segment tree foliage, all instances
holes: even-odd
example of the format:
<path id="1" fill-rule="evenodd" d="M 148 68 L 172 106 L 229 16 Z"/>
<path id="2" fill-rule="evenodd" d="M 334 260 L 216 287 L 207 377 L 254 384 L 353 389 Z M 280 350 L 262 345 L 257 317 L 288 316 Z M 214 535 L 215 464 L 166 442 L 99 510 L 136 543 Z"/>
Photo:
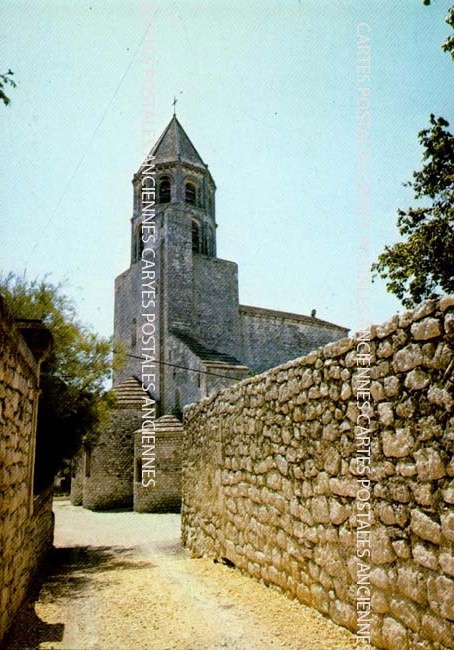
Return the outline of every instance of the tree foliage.
<path id="1" fill-rule="evenodd" d="M 63 460 L 71 458 L 83 442 L 88 442 L 96 437 L 98 430 L 105 423 L 113 398 L 105 389 L 105 383 L 112 370 L 112 345 L 110 341 L 97 335 L 89 328 L 78 321 L 74 304 L 63 291 L 62 286 L 53 284 L 46 279 L 29 281 L 25 276 L 10 274 L 0 280 L 0 290 L 15 318 L 22 319 L 39 318 L 48 327 L 54 338 L 53 349 L 41 368 L 41 394 L 38 411 L 38 421 L 35 477 L 38 490 L 51 482 L 54 475 L 60 469 Z"/>
<path id="2" fill-rule="evenodd" d="M 442 45 L 443 50 L 451 55 L 454 60 L 454 35 L 451 34 Z M 448 14 L 446 18 L 446 23 L 454 30 L 454 6 L 449 9 Z"/>
<path id="3" fill-rule="evenodd" d="M 386 246 L 383 252 L 372 266 L 372 271 L 385 279 L 388 291 L 394 294 L 408 307 L 412 307 L 428 297 L 437 294 L 441 290 L 449 293 L 454 291 L 454 138 L 447 128 L 450 124 L 443 118 L 430 115 L 430 128 L 422 130 L 417 136 L 424 149 L 422 169 L 413 173 L 413 180 L 405 184 L 413 188 L 415 198 L 421 204 L 406 211 L 399 210 L 397 225 L 401 236 L 406 239 L 391 246 Z M 454 36 L 450 35 L 441 47 L 454 58 Z M 454 6 L 449 9 L 445 22 L 454 30 Z M 423 0 L 423 5 L 430 5 L 432 0 Z"/>
<path id="4" fill-rule="evenodd" d="M 406 307 L 412 307 L 428 297 L 442 292 L 454 292 L 454 137 L 447 128 L 449 124 L 444 118 L 430 115 L 430 127 L 421 131 L 418 137 L 424 149 L 422 169 L 413 173 L 413 180 L 405 184 L 413 188 L 415 199 L 427 204 L 398 211 L 397 225 L 401 236 L 406 239 L 391 246 L 387 246 L 372 267 L 373 271 L 387 280 L 387 289 L 398 297 Z"/>
<path id="5" fill-rule="evenodd" d="M 443 50 L 450 54 L 454 60 L 454 36 L 450 34 L 442 46 Z M 448 11 L 447 18 L 446 16 L 445 22 L 454 30 L 454 5 Z M 423 0 L 423 4 L 426 6 L 430 6 L 432 0 Z"/>
<path id="6" fill-rule="evenodd" d="M 6 73 L 0 75 L 0 101 L 3 101 L 4 104 L 7 105 L 11 102 L 10 98 L 6 95 L 5 88 L 8 85 L 15 89 L 17 83 L 12 79 L 13 73 L 14 75 L 13 71 L 9 69 Z"/>

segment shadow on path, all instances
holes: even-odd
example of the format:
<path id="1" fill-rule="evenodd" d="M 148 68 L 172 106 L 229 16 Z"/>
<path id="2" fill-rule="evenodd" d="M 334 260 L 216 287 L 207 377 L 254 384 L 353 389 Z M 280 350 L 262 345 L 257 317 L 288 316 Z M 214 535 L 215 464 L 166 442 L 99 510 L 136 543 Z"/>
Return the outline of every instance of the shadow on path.
<path id="1" fill-rule="evenodd" d="M 63 639 L 64 623 L 49 624 L 43 621 L 36 615 L 34 607 L 34 602 L 27 601 L 22 605 L 17 614 L 12 628 L 3 646 L 4 650 L 34 650 L 39 649 L 42 642 L 59 642 Z"/>
<path id="2" fill-rule="evenodd" d="M 148 568 L 155 566 L 151 562 L 137 559 L 137 548 L 113 547 L 76 546 L 72 547 L 53 548 L 41 572 L 33 582 L 26 599 L 20 608 L 1 650 L 37 650 L 42 642 L 59 642 L 63 640 L 64 623 L 48 623 L 40 619 L 35 610 L 35 602 L 53 603 L 61 599 L 71 600 L 84 597 L 85 593 L 92 589 L 96 574 L 104 572 Z"/>
<path id="3" fill-rule="evenodd" d="M 51 557 L 46 579 L 40 593 L 40 600 L 44 602 L 52 602 L 60 598 L 73 598 L 81 597 L 93 581 L 96 574 L 108 571 L 114 571 L 149 568 L 154 566 L 151 562 L 137 559 L 137 549 L 113 546 L 108 547 L 76 546 L 54 549 Z"/>

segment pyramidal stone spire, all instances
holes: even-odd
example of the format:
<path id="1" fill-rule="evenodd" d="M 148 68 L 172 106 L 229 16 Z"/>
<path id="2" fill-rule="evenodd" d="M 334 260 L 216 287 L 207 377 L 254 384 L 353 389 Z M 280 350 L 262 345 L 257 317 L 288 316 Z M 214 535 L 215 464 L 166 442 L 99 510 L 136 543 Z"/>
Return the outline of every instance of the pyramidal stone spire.
<path id="1" fill-rule="evenodd" d="M 206 166 L 202 159 L 175 115 L 173 115 L 172 119 L 152 149 L 151 155 L 155 157 L 154 164 L 160 164 L 181 161 L 206 170 Z"/>

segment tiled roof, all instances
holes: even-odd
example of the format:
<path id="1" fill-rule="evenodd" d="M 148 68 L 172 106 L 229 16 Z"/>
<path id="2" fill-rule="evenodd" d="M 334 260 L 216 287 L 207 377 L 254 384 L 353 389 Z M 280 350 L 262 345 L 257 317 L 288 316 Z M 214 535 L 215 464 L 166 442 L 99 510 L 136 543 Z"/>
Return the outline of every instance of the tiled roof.
<path id="1" fill-rule="evenodd" d="M 172 331 L 171 333 L 182 342 L 204 363 L 212 363 L 218 366 L 220 365 L 242 367 L 246 367 L 239 360 L 234 357 L 224 353 L 221 353 L 213 349 L 208 348 L 187 334 L 179 331 Z"/>
<path id="2" fill-rule="evenodd" d="M 117 400 L 116 406 L 120 408 L 141 408 L 144 401 L 144 396 L 150 397 L 142 388 L 140 381 L 136 377 L 131 377 L 126 380 L 113 387 L 113 392 L 115 393 Z"/>

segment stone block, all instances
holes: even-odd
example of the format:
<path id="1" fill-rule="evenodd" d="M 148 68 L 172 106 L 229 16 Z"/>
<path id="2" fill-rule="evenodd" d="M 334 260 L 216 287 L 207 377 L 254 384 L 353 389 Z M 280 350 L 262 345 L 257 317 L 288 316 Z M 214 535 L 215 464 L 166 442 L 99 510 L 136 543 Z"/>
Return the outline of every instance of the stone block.
<path id="1" fill-rule="evenodd" d="M 451 339 L 454 335 L 454 313 L 447 313 L 444 319 L 444 327 L 446 335 Z"/>
<path id="2" fill-rule="evenodd" d="M 419 368 L 415 368 L 408 373 L 405 379 L 405 387 L 411 390 L 421 390 L 425 388 L 430 382 L 430 378 L 427 373 Z"/>
<path id="3" fill-rule="evenodd" d="M 393 618 L 389 617 L 385 617 L 383 621 L 382 632 L 382 637 L 387 649 L 390 650 L 409 650 L 408 639 L 408 634 L 404 626 Z"/>
<path id="4" fill-rule="evenodd" d="M 440 299 L 439 305 L 440 311 L 444 312 L 448 310 L 449 309 L 454 308 L 454 295 L 447 295 Z"/>
<path id="5" fill-rule="evenodd" d="M 454 542 L 454 512 L 448 512 L 450 513 L 441 515 L 442 532 L 445 538 L 451 542 Z"/>
<path id="6" fill-rule="evenodd" d="M 399 325 L 399 315 L 394 315 L 387 321 L 384 324 L 375 326 L 375 334 L 377 338 L 382 339 L 389 335 L 394 333 L 398 329 Z"/>
<path id="7" fill-rule="evenodd" d="M 288 463 L 286 459 L 286 458 L 281 455 L 277 454 L 275 459 L 276 461 L 276 465 L 279 471 L 282 475 L 287 476 L 288 474 Z"/>
<path id="8" fill-rule="evenodd" d="M 437 406 L 444 408 L 449 411 L 452 409 L 454 402 L 453 398 L 450 394 L 445 388 L 435 385 L 431 385 L 429 389 L 427 394 L 429 402 Z"/>
<path id="9" fill-rule="evenodd" d="M 391 426 L 394 422 L 394 415 L 393 406 L 391 402 L 382 402 L 377 405 L 377 411 L 380 423 L 387 427 Z"/>
<path id="10" fill-rule="evenodd" d="M 334 499 L 330 499 L 329 506 L 330 510 L 329 514 L 331 523 L 337 525 L 341 524 L 348 519 L 351 514 L 351 507 L 344 505 L 340 503 Z"/>
<path id="11" fill-rule="evenodd" d="M 339 625 L 346 627 L 351 630 L 355 628 L 356 622 L 356 612 L 354 608 L 345 602 L 341 602 L 336 599 L 331 603 L 330 608 L 330 615 L 333 621 Z"/>
<path id="12" fill-rule="evenodd" d="M 331 446 L 327 451 L 324 466 L 325 471 L 332 475 L 335 475 L 339 473 L 341 460 L 341 456 L 339 452 L 335 446 Z"/>
<path id="13" fill-rule="evenodd" d="M 425 365 L 429 368 L 440 370 L 446 370 L 451 362 L 454 356 L 452 346 L 448 344 L 442 340 L 438 344 L 434 352 L 431 351 L 431 353 L 427 355 L 427 359 L 425 359 Z"/>
<path id="14" fill-rule="evenodd" d="M 439 562 L 440 566 L 444 573 L 450 576 L 454 577 L 454 555 L 450 553 L 446 552 L 442 552 L 439 557 Z"/>
<path id="15" fill-rule="evenodd" d="M 329 510 L 328 501 L 325 496 L 317 496 L 312 499 L 311 512 L 313 520 L 318 523 L 328 523 L 330 520 L 330 514 Z"/>
<path id="16" fill-rule="evenodd" d="M 393 507 L 390 503 L 382 502 L 376 505 L 375 511 L 380 521 L 386 525 L 391 526 L 397 524 L 397 519 Z"/>
<path id="17" fill-rule="evenodd" d="M 383 386 L 379 381 L 373 381 L 372 383 L 371 381 L 370 391 L 372 399 L 376 402 L 378 402 L 385 399 L 385 395 L 384 391 Z"/>
<path id="18" fill-rule="evenodd" d="M 430 576 L 428 580 L 428 589 L 429 605 L 438 613 L 443 617 L 451 621 L 454 621 L 454 580 L 445 576 Z"/>
<path id="19" fill-rule="evenodd" d="M 398 474 L 406 478 L 412 477 L 417 474 L 416 466 L 414 463 L 402 462 L 398 462 L 396 468 Z"/>
<path id="20" fill-rule="evenodd" d="M 433 314 L 437 307 L 437 299 L 428 299 L 420 304 L 413 312 L 413 322 L 415 322 Z"/>
<path id="21" fill-rule="evenodd" d="M 446 469 L 438 451 L 435 449 L 429 447 L 418 450 L 414 454 L 418 476 L 421 481 L 432 481 L 444 477 L 446 474 Z"/>
<path id="22" fill-rule="evenodd" d="M 266 482 L 266 483 L 268 487 L 274 490 L 279 490 L 282 486 L 282 479 L 280 475 L 276 472 L 271 472 L 267 475 Z"/>
<path id="23" fill-rule="evenodd" d="M 447 647 L 454 647 L 452 640 L 454 637 L 454 626 L 429 612 L 425 612 L 422 617 L 421 630 L 421 635 L 423 639 L 428 639 L 437 643 L 445 644 L 448 643 Z"/>
<path id="24" fill-rule="evenodd" d="M 340 496 L 351 497 L 356 497 L 358 486 L 356 480 L 352 479 L 345 479 L 331 478 L 329 481 L 329 486 L 332 493 Z"/>
<path id="25" fill-rule="evenodd" d="M 312 584 L 310 589 L 312 596 L 312 603 L 317 609 L 325 614 L 328 614 L 330 604 L 329 597 L 327 593 L 321 584 Z"/>
<path id="26" fill-rule="evenodd" d="M 421 626 L 421 610 L 410 601 L 396 598 L 392 598 L 390 602 L 390 610 L 393 616 L 407 627 L 416 632 L 418 632 Z"/>
<path id="27" fill-rule="evenodd" d="M 401 594 L 411 600 L 420 604 L 424 604 L 427 600 L 427 578 L 425 573 L 409 565 L 398 567 L 397 572 L 398 576 L 397 583 L 398 588 Z"/>
<path id="28" fill-rule="evenodd" d="M 434 570 L 436 570 L 438 565 L 438 559 L 437 554 L 435 551 L 421 543 L 416 543 L 413 547 L 412 552 L 413 558 L 416 563 L 424 567 Z"/>
<path id="29" fill-rule="evenodd" d="M 380 590 L 374 589 L 373 588 L 371 596 L 371 608 L 373 612 L 380 614 L 384 614 L 389 612 L 389 605 L 388 600 L 384 592 Z"/>
<path id="30" fill-rule="evenodd" d="M 395 372 L 406 372 L 422 364 L 423 362 L 423 354 L 420 346 L 416 344 L 411 344 L 400 350 L 398 350 L 394 356 L 393 365 Z"/>
<path id="31" fill-rule="evenodd" d="M 430 517 L 419 510 L 413 509 L 411 512 L 411 529 L 417 536 L 434 544 L 439 544 L 441 540 L 441 526 Z"/>
<path id="32" fill-rule="evenodd" d="M 411 328 L 411 334 L 415 340 L 427 340 L 435 338 L 441 335 L 442 331 L 440 321 L 436 318 L 425 318 L 425 319 L 414 322 Z"/>
<path id="33" fill-rule="evenodd" d="M 344 382 L 341 387 L 340 395 L 340 399 L 344 401 L 349 400 L 352 394 L 352 392 L 351 387 L 349 383 Z"/>
<path id="34" fill-rule="evenodd" d="M 395 558 L 395 554 L 385 528 L 381 527 L 372 531 L 371 538 L 371 560 L 373 564 L 378 565 L 392 563 Z"/>
<path id="35" fill-rule="evenodd" d="M 392 542 L 392 546 L 397 556 L 402 559 L 406 559 L 410 558 L 411 554 L 411 550 L 409 544 L 404 540 L 396 540 Z"/>
<path id="36" fill-rule="evenodd" d="M 377 350 L 377 357 L 382 358 L 388 358 L 392 356 L 394 352 L 394 348 L 390 341 L 389 340 L 385 340 L 379 343 Z"/>
<path id="37" fill-rule="evenodd" d="M 386 457 L 402 458 L 408 456 L 413 451 L 415 443 L 411 430 L 407 427 L 398 428 L 394 431 L 384 431 L 382 440 L 383 442 L 383 452 Z"/>
<path id="38" fill-rule="evenodd" d="M 310 388 L 313 384 L 313 378 L 312 371 L 309 367 L 302 372 L 299 383 L 300 383 L 300 388 L 302 389 L 306 389 Z"/>

